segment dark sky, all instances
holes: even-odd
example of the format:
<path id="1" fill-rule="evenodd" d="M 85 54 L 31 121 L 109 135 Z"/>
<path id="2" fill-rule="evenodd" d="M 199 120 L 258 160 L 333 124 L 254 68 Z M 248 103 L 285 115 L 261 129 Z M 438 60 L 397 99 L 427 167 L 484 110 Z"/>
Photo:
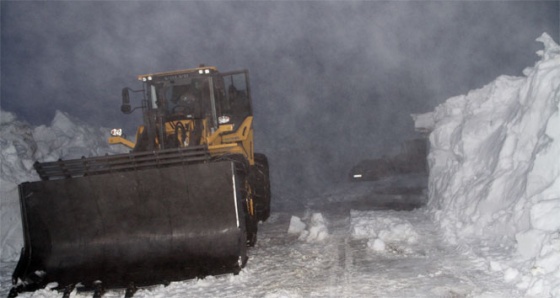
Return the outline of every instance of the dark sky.
<path id="1" fill-rule="evenodd" d="M 205 2 L 189 1 L 152 2 L 142 1 L 99 1 L 21 2 L 1 1 L 1 108 L 15 113 L 22 119 L 36 125 L 50 123 L 56 109 L 65 111 L 92 125 L 108 127 L 123 127 L 130 131 L 140 122 L 139 115 L 129 116 L 120 114 L 120 93 L 122 86 L 141 87 L 134 77 L 139 74 L 194 67 L 201 63 L 215 66 L 224 71 L 248 68 L 251 75 L 255 114 L 256 147 L 270 156 L 278 189 L 286 196 L 297 195 L 300 187 L 344 178 L 354 162 L 390 153 L 404 140 L 415 136 L 410 113 L 428 112 L 448 98 L 482 86 L 502 74 L 521 75 L 523 68 L 533 65 L 538 58 L 534 53 L 543 47 L 533 41 L 545 31 L 559 41 L 559 1 L 475 1 L 333 1 L 250 1 L 246 2 L 214 1 Z M 277 180 L 292 179 L 294 183 L 278 186 Z"/>

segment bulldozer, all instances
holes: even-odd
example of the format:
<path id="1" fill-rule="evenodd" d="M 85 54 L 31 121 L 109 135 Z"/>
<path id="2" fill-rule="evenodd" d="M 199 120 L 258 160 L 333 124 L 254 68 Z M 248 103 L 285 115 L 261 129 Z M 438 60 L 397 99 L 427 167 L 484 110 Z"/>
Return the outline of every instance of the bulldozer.
<path id="1" fill-rule="evenodd" d="M 130 153 L 46 162 L 35 162 L 34 167 L 41 180 L 19 184 L 19 191 L 24 239 L 24 246 L 13 274 L 11 296 L 24 291 L 32 291 L 54 282 L 66 297 L 77 286 L 100 297 L 107 288 L 126 288 L 126 296 L 131 297 L 139 287 L 226 273 L 238 273 L 248 261 L 247 248 L 256 244 L 258 223 L 269 218 L 271 201 L 268 160 L 264 154 L 254 152 L 253 115 L 248 70 L 219 72 L 216 67 L 201 65 L 197 68 L 140 75 L 141 89 L 123 88 L 121 111 L 126 114 L 142 109 L 144 123 L 137 128 L 135 142 L 128 140 L 120 129 L 112 129 L 108 142 L 129 147 Z M 130 97 L 136 93 L 141 104 L 133 108 Z"/>

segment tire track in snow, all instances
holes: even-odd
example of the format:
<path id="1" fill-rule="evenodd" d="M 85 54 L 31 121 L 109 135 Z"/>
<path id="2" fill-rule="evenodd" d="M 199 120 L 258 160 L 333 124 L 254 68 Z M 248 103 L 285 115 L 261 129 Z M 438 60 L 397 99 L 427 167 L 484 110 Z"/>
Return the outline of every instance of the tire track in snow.
<path id="1" fill-rule="evenodd" d="M 333 213 L 325 215 L 330 223 L 328 227 L 330 231 L 330 240 L 336 247 L 336 251 L 333 255 L 332 267 L 330 269 L 328 273 L 328 284 L 333 285 L 337 285 L 336 292 L 331 296 L 344 297 L 348 297 L 348 286 L 350 283 L 351 276 L 350 271 L 352 264 L 352 257 L 347 237 L 349 228 L 349 223 L 348 216 L 336 216 L 338 215 Z"/>

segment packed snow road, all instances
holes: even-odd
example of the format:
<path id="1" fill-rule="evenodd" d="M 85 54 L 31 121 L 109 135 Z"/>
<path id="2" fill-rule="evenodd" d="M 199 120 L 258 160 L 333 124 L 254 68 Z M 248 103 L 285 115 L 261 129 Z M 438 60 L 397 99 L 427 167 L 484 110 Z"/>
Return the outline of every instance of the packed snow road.
<path id="1" fill-rule="evenodd" d="M 157 286 L 139 290 L 134 297 L 353 297 L 521 297 L 515 288 L 503 282 L 503 275 L 491 271 L 484 259 L 477 257 L 469 250 L 447 244 L 425 210 L 421 208 L 412 210 L 388 210 L 386 206 L 410 209 L 419 203 L 413 196 L 391 195 L 380 195 L 346 202 L 332 202 L 328 204 L 311 204 L 303 211 L 295 212 L 283 211 L 273 213 L 268 221 L 260 225 L 258 244 L 250 250 L 250 261 L 239 275 L 226 275 L 172 283 L 167 286 Z M 4 263 L 2 267 L 2 280 L 1 295 L 5 297 L 10 289 L 9 279 L 15 263 Z M 40 290 L 34 293 L 23 293 L 19 297 L 61 297 L 60 293 L 48 290 Z M 124 297 L 124 291 L 108 291 L 104 297 Z M 91 293 L 74 292 L 71 297 L 91 297 Z"/>

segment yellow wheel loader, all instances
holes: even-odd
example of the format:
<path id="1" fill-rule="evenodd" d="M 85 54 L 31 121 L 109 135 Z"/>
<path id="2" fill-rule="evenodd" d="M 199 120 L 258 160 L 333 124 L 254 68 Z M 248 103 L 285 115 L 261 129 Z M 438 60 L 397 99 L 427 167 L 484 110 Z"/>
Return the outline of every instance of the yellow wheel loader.
<path id="1" fill-rule="evenodd" d="M 109 143 L 130 146 L 130 153 L 50 162 L 36 162 L 34 166 L 42 181 L 21 183 L 19 188 L 24 237 L 24 247 L 13 275 L 12 297 L 22 291 L 34 290 L 56 281 L 60 290 L 70 293 L 76 285 L 100 293 L 107 288 L 127 288 L 127 296 L 131 296 L 137 287 L 217 274 L 239 272 L 247 260 L 247 246 L 255 245 L 258 222 L 266 220 L 270 213 L 270 188 L 267 157 L 253 151 L 253 118 L 248 74 L 246 70 L 221 73 L 215 68 L 202 65 L 198 68 L 137 76 L 143 86 L 142 90 L 123 89 L 121 112 L 131 113 L 130 92 L 142 93 L 143 124 L 137 128 L 135 143 L 124 138 L 120 129 L 113 129 Z"/>

